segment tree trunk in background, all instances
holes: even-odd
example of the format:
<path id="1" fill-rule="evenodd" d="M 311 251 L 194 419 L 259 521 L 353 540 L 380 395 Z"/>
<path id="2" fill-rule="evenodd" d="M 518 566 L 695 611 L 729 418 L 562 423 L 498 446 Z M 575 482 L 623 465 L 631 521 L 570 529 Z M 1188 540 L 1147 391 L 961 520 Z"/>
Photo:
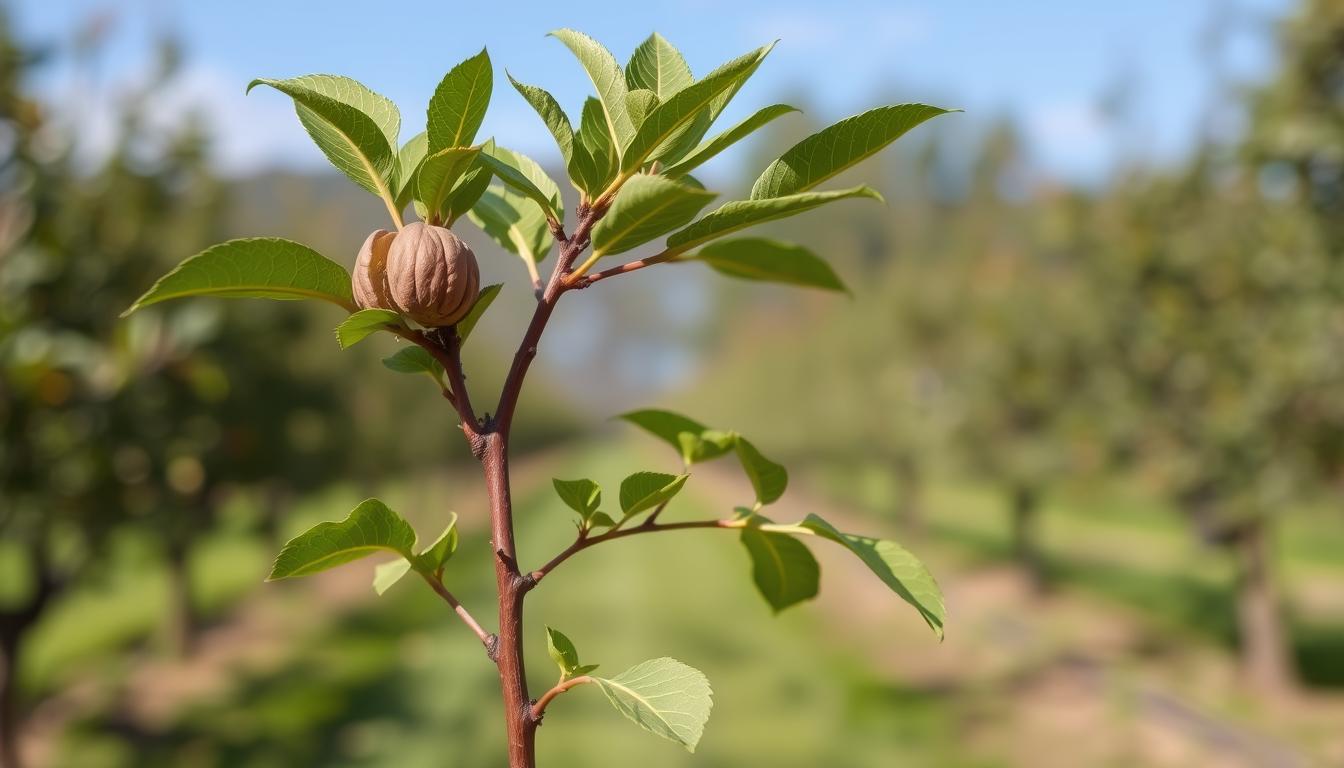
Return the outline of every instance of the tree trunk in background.
<path id="1" fill-rule="evenodd" d="M 1264 522 L 1254 522 L 1245 527 L 1235 541 L 1239 572 L 1236 594 L 1241 662 L 1246 679 L 1257 689 L 1265 693 L 1286 694 L 1295 687 L 1296 677 L 1284 626 L 1280 603 L 1273 581 L 1271 559 L 1271 536 Z"/>
<path id="2" fill-rule="evenodd" d="M 897 496 L 897 513 L 899 522 L 908 533 L 917 536 L 924 534 L 924 520 L 922 474 L 915 458 L 910 453 L 902 453 L 895 460 L 895 471 L 898 483 Z"/>
<path id="3" fill-rule="evenodd" d="M 21 632 L 6 627 L 0 638 L 0 768 L 21 768 L 19 751 L 18 736 L 19 727 L 18 690 L 18 656 Z"/>
<path id="4" fill-rule="evenodd" d="M 1037 594 L 1043 594 L 1048 587 L 1045 566 L 1038 539 L 1039 493 L 1035 488 L 1021 483 L 1013 489 L 1011 502 L 1012 530 L 1012 544 L 1014 556 L 1028 578 L 1031 589 Z"/>
<path id="5" fill-rule="evenodd" d="M 194 604 L 188 548 L 183 541 L 170 541 L 167 556 L 169 571 L 169 639 L 173 652 L 183 658 L 190 656 L 194 651 L 200 626 Z"/>

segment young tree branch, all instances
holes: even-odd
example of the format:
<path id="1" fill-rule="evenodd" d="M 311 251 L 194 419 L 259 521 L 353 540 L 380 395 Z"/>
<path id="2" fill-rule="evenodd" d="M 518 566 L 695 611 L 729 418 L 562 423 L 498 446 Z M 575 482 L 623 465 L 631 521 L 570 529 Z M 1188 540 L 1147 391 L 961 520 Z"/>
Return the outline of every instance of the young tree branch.
<path id="1" fill-rule="evenodd" d="M 574 542 L 546 563 L 528 575 L 528 587 L 533 587 L 556 568 L 575 554 L 601 543 L 634 535 L 678 530 L 701 529 L 717 529 L 736 530 L 746 527 L 745 520 L 725 520 L 721 519 L 689 521 L 659 524 L 650 519 L 637 526 L 630 528 L 617 528 L 596 536 L 588 536 L 586 532 L 581 532 Z"/>
<path id="2" fill-rule="evenodd" d="M 531 715 L 534 720 L 539 722 L 544 715 L 544 711 L 551 701 L 561 694 L 577 686 L 594 682 L 593 678 L 584 675 L 562 681 L 549 690 L 531 706 Z"/>
<path id="3" fill-rule="evenodd" d="M 574 288 L 585 288 L 601 280 L 639 270 L 656 264 L 672 262 L 680 257 L 681 253 L 670 250 L 666 250 L 656 255 L 630 262 L 589 275 L 584 275 L 585 270 L 575 271 L 568 279 L 569 285 Z"/>
<path id="4" fill-rule="evenodd" d="M 496 635 L 485 630 L 468 611 L 444 585 L 440 575 L 436 573 L 432 575 L 421 573 L 422 577 L 426 582 L 453 610 L 480 640 L 492 660 L 494 660 L 496 647 L 498 639 Z"/>

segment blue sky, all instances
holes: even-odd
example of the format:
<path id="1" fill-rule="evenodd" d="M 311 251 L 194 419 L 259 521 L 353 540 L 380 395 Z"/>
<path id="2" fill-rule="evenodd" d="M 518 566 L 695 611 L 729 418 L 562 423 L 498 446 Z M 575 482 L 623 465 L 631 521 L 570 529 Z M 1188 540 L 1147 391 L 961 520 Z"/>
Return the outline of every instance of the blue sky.
<path id="1" fill-rule="evenodd" d="M 165 121 L 203 108 L 221 135 L 216 148 L 221 167 L 239 173 L 274 164 L 306 168 L 322 165 L 282 95 L 264 90 L 242 95 L 249 78 L 331 72 L 350 75 L 392 98 L 403 108 L 403 139 L 418 131 L 424 104 L 442 72 L 486 44 L 496 67 L 496 96 L 484 130 L 510 146 L 544 157 L 552 150 L 544 128 L 502 78 L 505 66 L 520 80 L 547 87 L 575 117 L 589 84 L 567 51 L 544 33 L 561 26 L 576 27 L 602 40 L 621 60 L 655 28 L 684 50 L 696 74 L 774 38 L 782 41 L 727 115 L 729 120 L 781 97 L 806 102 L 817 119 L 836 119 L 879 103 L 918 100 L 965 108 L 972 116 L 1014 115 L 1022 122 L 1035 156 L 1050 173 L 1079 180 L 1097 176 L 1110 166 L 1118 142 L 1097 105 L 1122 79 L 1131 83 L 1128 150 L 1159 159 L 1177 156 L 1197 133 L 1214 99 L 1215 63 L 1236 80 L 1260 77 L 1272 60 L 1262 19 L 1274 19 L 1290 6 L 1289 0 L 1016 0 L 774 2 L 689 0 L 673 3 L 592 1 L 581 3 L 506 2 L 390 4 L 344 2 L 221 2 L 20 0 L 12 4 L 19 30 L 29 39 L 68 40 L 77 21 L 103 10 L 116 19 L 95 77 L 56 67 L 39 84 L 80 123 L 91 152 L 111 133 L 106 116 L 118 90 L 144 76 L 154 37 L 170 30 L 187 44 L 189 68 L 158 106 Z M 1206 43 L 1214 17 L 1233 20 L 1218 57 Z"/>

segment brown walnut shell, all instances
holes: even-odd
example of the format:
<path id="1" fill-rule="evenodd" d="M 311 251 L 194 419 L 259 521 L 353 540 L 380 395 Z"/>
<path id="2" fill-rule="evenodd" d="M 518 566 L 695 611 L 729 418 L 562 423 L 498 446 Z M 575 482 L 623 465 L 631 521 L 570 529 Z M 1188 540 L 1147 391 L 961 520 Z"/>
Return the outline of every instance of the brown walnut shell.
<path id="1" fill-rule="evenodd" d="M 392 241 L 387 255 L 386 270 L 389 297 L 395 310 L 426 327 L 452 326 L 466 315 L 474 303 L 479 289 L 479 269 L 474 253 L 464 242 L 446 228 L 415 222 L 405 226 Z"/>
<path id="2" fill-rule="evenodd" d="M 357 305 L 365 309 L 381 309 L 396 310 L 390 298 L 387 275 L 387 256 L 396 233 L 380 229 L 371 233 L 362 246 L 357 257 L 352 274 L 352 292 Z"/>

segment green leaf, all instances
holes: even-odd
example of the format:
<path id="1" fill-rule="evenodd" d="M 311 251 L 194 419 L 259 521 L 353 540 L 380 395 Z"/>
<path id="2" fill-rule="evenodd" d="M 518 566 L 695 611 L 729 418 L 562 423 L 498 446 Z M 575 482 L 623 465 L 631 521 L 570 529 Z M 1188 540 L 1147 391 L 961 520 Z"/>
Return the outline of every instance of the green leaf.
<path id="1" fill-rule="evenodd" d="M 351 79 L 327 75 L 310 75 L 284 80 L 257 78 L 248 85 L 248 91 L 258 85 L 267 85 L 292 97 L 301 122 L 329 160 L 355 183 L 392 204 L 397 171 L 396 138 L 388 108 L 391 102 Z M 397 127 L 400 119 L 398 115 L 395 119 Z"/>
<path id="2" fill-rule="evenodd" d="M 446 74 L 434 92 L 427 109 L 427 129 L 430 153 L 434 153 L 447 148 L 464 147 L 472 143 L 484 119 L 492 92 L 493 82 L 492 66 L 487 51 L 483 48 L 480 53 L 460 63 Z"/>
<path id="3" fill-rule="evenodd" d="M 630 90 L 625 96 L 627 114 L 633 126 L 637 129 L 642 124 L 649 113 L 659 105 L 659 99 L 653 91 L 644 89 Z"/>
<path id="4" fill-rule="evenodd" d="M 815 515 L 811 515 L 795 526 L 770 526 L 776 530 L 787 531 L 792 528 L 810 532 L 844 546 L 861 559 L 889 588 L 917 610 L 939 638 L 943 637 L 945 607 L 942 593 L 930 572 L 915 556 L 895 542 L 840 532 L 823 519 Z"/>
<path id="5" fill-rule="evenodd" d="M 620 505 L 626 518 L 661 505 L 672 498 L 681 490 L 689 476 L 688 474 L 675 475 L 653 472 L 639 472 L 626 477 L 622 482 L 620 489 Z"/>
<path id="6" fill-rule="evenodd" d="M 428 153 L 428 138 L 424 131 L 411 138 L 398 152 L 398 175 L 399 185 L 394 199 L 398 211 L 402 211 L 412 200 L 416 193 L 419 168 Z"/>
<path id="7" fill-rule="evenodd" d="M 368 499 L 361 503 L 342 521 L 320 523 L 289 541 L 281 550 L 268 577 L 270 581 L 313 574 L 361 558 L 378 551 L 389 551 L 411 559 L 416 539 L 415 532 L 407 522 L 377 499 Z"/>
<path id="8" fill-rule="evenodd" d="M 679 451 L 687 465 L 721 456 L 732 450 L 737 436 L 728 433 L 710 429 L 692 419 L 670 411 L 654 409 L 643 409 L 620 414 L 619 418 L 634 424 L 666 442 Z"/>
<path id="9" fill-rule="evenodd" d="M 592 198 L 599 196 L 615 178 L 618 171 L 619 157 L 605 126 L 601 104 L 597 99 L 588 98 L 582 111 L 580 129 L 576 137 L 573 157 L 567 170 L 575 186 Z"/>
<path id="10" fill-rule="evenodd" d="M 566 166 L 570 165 L 573 154 L 573 148 L 575 140 L 574 131 L 568 116 L 550 93 L 541 88 L 521 83 L 508 74 L 510 82 L 540 116 L 555 140 Z"/>
<path id="11" fill-rule="evenodd" d="M 185 260 L 162 277 L 124 312 L 122 317 L 144 307 L 167 300 L 191 296 L 208 296 L 230 298 L 323 299 L 352 312 L 359 310 L 352 297 L 350 276 L 343 267 L 302 244 L 278 238 L 243 238 L 215 245 Z"/>
<path id="12" fill-rule="evenodd" d="M 445 565 L 455 552 L 459 542 L 459 535 L 456 527 L 457 517 L 456 513 L 451 513 L 449 521 L 440 535 L 428 546 L 423 549 L 416 558 L 414 565 L 415 569 L 433 574 Z"/>
<path id="13" fill-rule="evenodd" d="M 627 87 L 631 90 L 646 89 L 655 94 L 660 101 L 665 101 L 671 96 L 692 84 L 693 80 L 692 71 L 682 55 L 670 42 L 655 32 L 635 49 L 625 69 Z"/>
<path id="14" fill-rule="evenodd" d="M 726 203 L 689 226 L 669 236 L 667 242 L 669 248 L 681 253 L 709 241 L 754 225 L 798 214 L 831 202 L 849 198 L 864 197 L 881 200 L 881 195 L 865 185 L 844 190 L 806 193 L 771 199 L 734 201 Z"/>
<path id="15" fill-rule="evenodd" d="M 782 496 L 787 487 L 788 479 L 787 470 L 782 466 L 764 457 L 754 445 L 744 438 L 738 436 L 735 442 L 736 451 L 740 462 L 752 485 L 760 504 L 771 504 Z"/>
<path id="16" fill-rule="evenodd" d="M 598 257 L 625 252 L 687 224 L 717 195 L 691 185 L 653 175 L 636 175 L 623 185 L 606 216 L 594 227 L 592 239 L 594 255 Z"/>
<path id="17" fill-rule="evenodd" d="M 580 62 L 593 83 L 599 98 L 603 117 L 609 135 L 614 139 L 616 146 L 623 146 L 629 142 L 634 132 L 625 109 L 625 98 L 627 87 L 624 73 L 614 57 L 605 47 L 585 34 L 569 29 L 561 29 L 549 33 L 568 47 Z"/>
<path id="18" fill-rule="evenodd" d="M 553 479 L 553 485 L 558 496 L 566 505 L 579 514 L 580 518 L 586 523 L 597 511 L 601 503 L 601 488 L 595 481 L 588 479 L 567 480 Z"/>
<path id="19" fill-rule="evenodd" d="M 588 673 L 596 669 L 599 665 L 581 665 L 577 651 L 571 640 L 561 632 L 546 625 L 548 653 L 559 668 L 563 679 L 567 679 Z"/>
<path id="20" fill-rule="evenodd" d="M 410 562 L 404 558 L 400 558 L 380 564 L 375 567 L 373 587 L 377 595 L 381 596 L 389 589 L 401 580 L 406 574 L 410 572 L 412 567 Z"/>
<path id="21" fill-rule="evenodd" d="M 741 541 L 749 553 L 753 566 L 753 579 L 759 591 L 776 613 L 795 604 L 814 598 L 819 592 L 820 567 L 818 563 L 805 544 L 786 534 L 760 530 L 759 522 L 771 522 L 757 514 L 751 518 L 751 523 L 741 531 Z"/>
<path id="22" fill-rule="evenodd" d="M 478 296 L 472 307 L 468 312 L 456 325 L 456 332 L 459 338 L 459 345 L 464 344 L 478 322 L 485 312 L 493 302 L 502 288 L 502 284 L 491 284 L 480 289 Z"/>
<path id="23" fill-rule="evenodd" d="M 877 152 L 914 127 L 936 116 L 945 114 L 950 110 L 919 104 L 905 104 L 877 108 L 841 121 L 799 142 L 768 167 L 754 184 L 750 199 L 758 200 L 782 197 L 807 191 Z"/>
<path id="24" fill-rule="evenodd" d="M 524 155 L 501 147 L 496 147 L 482 152 L 480 156 L 490 168 L 494 175 L 507 185 L 537 203 L 545 213 L 559 221 L 563 221 L 563 210 L 558 187 L 537 163 Z"/>
<path id="25" fill-rule="evenodd" d="M 608 528 L 616 525 L 616 521 L 605 513 L 600 511 L 592 514 L 588 524 L 590 528 Z"/>
<path id="26" fill-rule="evenodd" d="M 553 240 L 548 223 L 542 211 L 528 199 L 508 188 L 496 187 L 487 190 L 469 212 L 470 219 L 500 246 L 530 262 L 537 263 L 544 259 L 552 246 Z"/>
<path id="27" fill-rule="evenodd" d="M 479 200 L 487 189 L 493 176 L 491 168 L 485 158 L 486 153 L 493 150 L 494 143 L 492 138 L 482 145 L 481 152 L 451 191 L 443 207 L 442 216 L 445 226 L 450 227 L 463 215 L 467 213 Z"/>
<path id="28" fill-rule="evenodd" d="M 382 364 L 390 370 L 401 373 L 413 374 L 426 373 L 435 379 L 442 387 L 444 372 L 442 365 L 420 346 L 408 345 L 393 355 L 382 360 Z"/>
<path id="29" fill-rule="evenodd" d="M 455 186 L 472 166 L 481 151 L 481 147 L 452 147 L 437 151 L 425 157 L 418 169 L 416 199 L 420 201 L 431 215 L 438 215 L 442 218 L 446 202 L 449 198 Z"/>
<path id="30" fill-rule="evenodd" d="M 712 707 L 712 692 L 708 681 L 701 672 L 670 658 L 660 658 L 641 663 L 612 678 L 594 678 L 612 705 L 623 715 L 650 732 L 683 745 L 688 751 L 693 752 L 701 737 Z"/>
<path id="31" fill-rule="evenodd" d="M 744 82 L 756 69 L 774 44 L 753 51 L 722 66 L 699 81 L 673 95 L 649 114 L 622 155 L 621 166 L 622 173 L 632 173 L 647 161 L 658 158 L 660 152 L 676 145 L 679 133 L 714 102 L 715 98 L 731 88 Z"/>
<path id="32" fill-rule="evenodd" d="M 800 110 L 788 105 L 778 104 L 763 108 L 736 125 L 699 145 L 683 159 L 674 165 L 662 171 L 662 175 L 674 178 L 683 176 L 714 157 L 729 147 L 780 116 Z"/>
<path id="33" fill-rule="evenodd" d="M 380 309 L 364 309 L 352 314 L 335 329 L 339 345 L 342 349 L 346 349 L 380 330 L 387 330 L 388 325 L 401 325 L 400 315 L 393 311 Z"/>
<path id="34" fill-rule="evenodd" d="M 709 243 L 694 256 L 724 275 L 749 280 L 773 282 L 845 292 L 846 288 L 829 264 L 805 248 L 797 245 L 762 238 L 740 238 Z"/>

